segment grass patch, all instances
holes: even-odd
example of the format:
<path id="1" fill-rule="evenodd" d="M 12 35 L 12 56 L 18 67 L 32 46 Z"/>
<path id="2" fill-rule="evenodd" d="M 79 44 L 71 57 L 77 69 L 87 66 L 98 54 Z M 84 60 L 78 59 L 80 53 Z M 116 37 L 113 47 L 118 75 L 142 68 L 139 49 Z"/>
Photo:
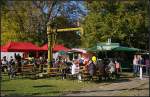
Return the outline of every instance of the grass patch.
<path id="1" fill-rule="evenodd" d="M 17 95 L 15 96 L 24 95 L 22 96 L 26 95 L 39 96 L 57 96 L 62 95 L 68 93 L 70 93 L 72 91 L 78 91 L 82 88 L 93 86 L 91 85 L 95 83 L 91 83 L 81 82 L 70 80 L 64 80 L 52 78 L 39 79 L 35 80 L 29 79 L 26 78 L 26 79 L 17 78 L 12 80 L 9 80 L 8 76 L 4 75 L 6 76 L 3 75 L 2 77 L 1 86 L 1 93 L 4 95 L 13 96 Z"/>

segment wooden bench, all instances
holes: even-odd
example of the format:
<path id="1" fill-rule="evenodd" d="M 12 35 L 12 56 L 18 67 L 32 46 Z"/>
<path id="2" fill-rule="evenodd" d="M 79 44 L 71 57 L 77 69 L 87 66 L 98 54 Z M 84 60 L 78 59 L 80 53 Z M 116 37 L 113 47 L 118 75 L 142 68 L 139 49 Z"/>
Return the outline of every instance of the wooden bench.
<path id="1" fill-rule="evenodd" d="M 90 76 L 90 75 L 86 69 L 86 67 L 85 66 L 81 66 L 80 68 L 81 78 L 83 81 L 88 81 Z"/>
<path id="2" fill-rule="evenodd" d="M 48 68 L 47 73 L 48 77 L 57 77 L 62 76 L 63 72 L 62 74 L 62 68 Z"/>
<path id="3" fill-rule="evenodd" d="M 34 65 L 30 64 L 26 64 L 28 65 L 24 65 L 21 67 L 21 71 L 22 79 L 25 75 L 25 77 L 36 78 L 36 74 L 35 70 Z"/>
<path id="4" fill-rule="evenodd" d="M 90 75 L 86 70 L 82 70 L 84 71 L 81 73 L 82 80 L 84 81 L 88 81 L 90 77 Z"/>

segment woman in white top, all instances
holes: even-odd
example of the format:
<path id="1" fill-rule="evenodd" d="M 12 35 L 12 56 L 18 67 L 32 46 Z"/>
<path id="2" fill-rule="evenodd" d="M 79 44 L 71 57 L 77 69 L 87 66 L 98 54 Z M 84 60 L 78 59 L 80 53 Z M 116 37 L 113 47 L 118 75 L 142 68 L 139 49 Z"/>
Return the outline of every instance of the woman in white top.
<path id="1" fill-rule="evenodd" d="M 136 78 L 138 71 L 138 60 L 137 55 L 134 55 L 133 64 L 133 69 L 134 75 Z"/>
<path id="2" fill-rule="evenodd" d="M 72 66 L 71 69 L 71 73 L 74 74 L 75 74 L 79 73 L 79 69 L 78 62 L 76 61 L 74 61 Z"/>
<path id="3" fill-rule="evenodd" d="M 72 75 L 75 75 L 76 74 L 79 81 L 80 83 L 81 81 L 81 74 L 79 72 L 80 68 L 79 65 L 79 61 L 77 60 L 76 59 L 73 63 L 71 70 Z"/>

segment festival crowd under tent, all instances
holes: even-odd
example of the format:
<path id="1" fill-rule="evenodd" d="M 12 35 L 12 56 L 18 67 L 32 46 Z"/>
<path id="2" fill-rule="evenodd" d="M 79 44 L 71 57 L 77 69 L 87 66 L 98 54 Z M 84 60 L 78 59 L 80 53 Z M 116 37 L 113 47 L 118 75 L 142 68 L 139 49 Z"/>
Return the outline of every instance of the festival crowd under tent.
<path id="1" fill-rule="evenodd" d="M 118 43 L 104 42 L 106 43 L 97 43 L 97 45 L 90 48 L 85 49 L 89 52 L 95 52 L 98 58 L 102 58 L 100 59 L 106 58 L 110 58 L 117 59 L 121 62 L 122 66 L 122 69 L 131 69 L 132 67 L 132 62 L 134 54 L 136 54 L 138 51 L 138 53 L 143 51 L 143 50 L 136 48 L 128 47 L 120 46 L 120 44 Z"/>

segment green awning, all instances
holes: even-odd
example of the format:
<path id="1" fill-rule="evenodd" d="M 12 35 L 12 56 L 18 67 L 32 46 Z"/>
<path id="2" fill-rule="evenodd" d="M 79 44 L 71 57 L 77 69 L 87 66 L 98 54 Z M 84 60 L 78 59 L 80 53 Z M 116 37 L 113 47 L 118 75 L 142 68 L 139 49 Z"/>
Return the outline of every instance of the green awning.
<path id="1" fill-rule="evenodd" d="M 135 48 L 124 47 L 120 46 L 120 47 L 113 48 L 112 51 L 141 51 L 141 49 Z"/>
<path id="2" fill-rule="evenodd" d="M 140 49 L 136 48 L 124 47 L 119 45 L 121 44 L 117 43 L 105 43 L 101 42 L 103 43 L 98 43 L 94 46 L 90 48 L 85 49 L 88 51 L 94 52 L 101 51 L 126 51 L 130 52 L 139 51 L 143 51 Z"/>

